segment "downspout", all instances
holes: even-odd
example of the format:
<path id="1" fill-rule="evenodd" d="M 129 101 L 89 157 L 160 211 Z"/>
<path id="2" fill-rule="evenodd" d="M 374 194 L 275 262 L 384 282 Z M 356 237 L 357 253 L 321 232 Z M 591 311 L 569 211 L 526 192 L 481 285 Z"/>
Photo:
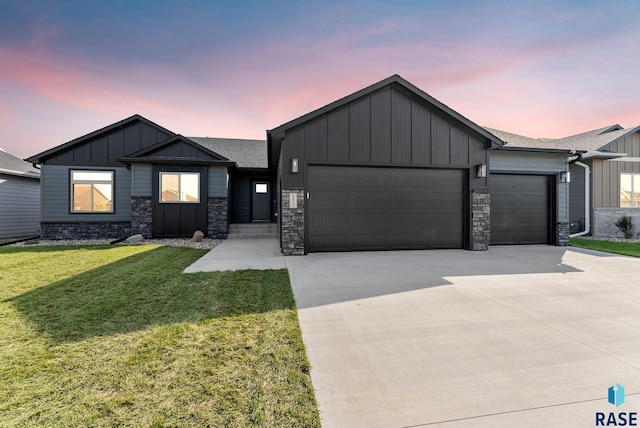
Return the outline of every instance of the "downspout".
<path id="1" fill-rule="evenodd" d="M 585 229 L 584 231 L 568 235 L 570 238 L 582 236 L 586 235 L 590 233 L 590 167 L 579 161 L 582 159 L 582 155 L 579 153 L 577 158 L 569 162 L 569 164 L 574 164 L 585 169 Z"/>

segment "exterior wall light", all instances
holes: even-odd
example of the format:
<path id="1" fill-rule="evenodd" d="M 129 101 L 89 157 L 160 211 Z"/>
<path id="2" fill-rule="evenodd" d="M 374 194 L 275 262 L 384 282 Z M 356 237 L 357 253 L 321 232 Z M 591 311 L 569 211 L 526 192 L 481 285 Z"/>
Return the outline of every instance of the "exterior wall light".
<path id="1" fill-rule="evenodd" d="M 566 171 L 560 173 L 560 181 L 563 183 L 570 183 L 570 172 Z"/>
<path id="2" fill-rule="evenodd" d="M 481 164 L 477 166 L 477 178 L 486 178 L 487 174 L 486 168 L 486 164 Z"/>
<path id="3" fill-rule="evenodd" d="M 291 167 L 291 172 L 294 173 L 298 173 L 299 170 L 298 165 L 298 159 L 296 158 L 292 158 Z"/>

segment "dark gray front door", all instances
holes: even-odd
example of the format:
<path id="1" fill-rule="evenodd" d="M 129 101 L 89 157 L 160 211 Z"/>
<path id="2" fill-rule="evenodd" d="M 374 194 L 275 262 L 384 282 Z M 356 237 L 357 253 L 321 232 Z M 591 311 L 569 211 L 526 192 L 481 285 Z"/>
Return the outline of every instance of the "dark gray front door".
<path id="1" fill-rule="evenodd" d="M 252 221 L 271 221 L 271 184 L 266 181 L 259 181 L 257 182 L 253 182 L 252 187 Z"/>
<path id="2" fill-rule="evenodd" d="M 464 225 L 465 173 L 459 170 L 317 166 L 311 166 L 308 170 L 308 185 L 309 193 L 307 217 L 308 230 L 307 247 L 309 252 L 320 251 L 342 251 L 404 249 L 463 248 Z"/>
<path id="3" fill-rule="evenodd" d="M 491 244 L 546 244 L 550 242 L 549 233 L 549 228 L 552 202 L 551 197 L 552 193 L 551 188 L 552 179 L 550 176 L 530 175 L 492 174 L 490 178 L 491 216 Z"/>

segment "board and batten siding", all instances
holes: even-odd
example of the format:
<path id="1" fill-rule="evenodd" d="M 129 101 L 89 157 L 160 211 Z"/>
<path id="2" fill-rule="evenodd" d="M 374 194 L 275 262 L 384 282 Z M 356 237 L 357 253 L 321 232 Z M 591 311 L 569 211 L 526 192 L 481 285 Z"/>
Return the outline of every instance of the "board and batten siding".
<path id="1" fill-rule="evenodd" d="M 169 134 L 141 121 L 135 121 L 125 125 L 106 134 L 102 134 L 84 143 L 56 153 L 46 160 L 45 164 L 62 166 L 73 165 L 118 167 L 122 165 L 118 159 L 151 146 L 169 137 Z"/>
<path id="2" fill-rule="evenodd" d="M 291 172 L 289 165 L 292 158 L 300 159 L 302 172 L 304 163 L 373 166 L 466 168 L 487 162 L 487 148 L 481 136 L 442 112 L 396 87 L 389 86 L 378 91 L 287 131 L 283 143 L 283 188 L 302 188 L 304 184 L 304 174 Z M 477 179 L 472 173 L 471 188 L 486 187 L 486 178 Z"/>
<path id="3" fill-rule="evenodd" d="M 620 207 L 620 173 L 640 173 L 640 162 L 626 161 L 624 157 L 618 160 L 610 160 L 594 159 L 592 174 L 594 205 L 596 208 L 609 207 Z"/>
<path id="4" fill-rule="evenodd" d="M 43 210 L 41 218 L 43 222 L 122 222 L 131 221 L 131 171 L 124 167 L 111 167 L 93 168 L 81 166 L 63 166 L 44 164 L 41 169 L 42 193 L 42 205 L 47 208 Z M 70 212 L 70 170 L 89 170 L 114 171 L 114 213 L 99 213 L 91 214 Z"/>
<path id="5" fill-rule="evenodd" d="M 519 174 L 533 174 L 550 175 L 568 171 L 567 155 L 560 154 L 494 150 L 490 152 L 490 172 L 501 172 Z M 568 201 L 569 191 L 569 183 L 563 183 L 558 179 L 556 180 L 557 212 L 557 222 L 564 222 L 569 221 L 569 205 Z"/>
<path id="6" fill-rule="evenodd" d="M 40 223 L 40 183 L 38 179 L 20 177 L 12 175 L 7 175 L 0 173 L 0 238 L 9 238 L 36 235 L 38 234 Z"/>
<path id="7" fill-rule="evenodd" d="M 152 196 L 152 187 L 153 173 L 151 164 L 133 163 L 131 169 L 132 173 L 131 186 L 131 196 L 142 197 L 148 197 Z M 208 198 L 224 198 L 228 197 L 228 191 L 227 166 L 208 166 Z"/>

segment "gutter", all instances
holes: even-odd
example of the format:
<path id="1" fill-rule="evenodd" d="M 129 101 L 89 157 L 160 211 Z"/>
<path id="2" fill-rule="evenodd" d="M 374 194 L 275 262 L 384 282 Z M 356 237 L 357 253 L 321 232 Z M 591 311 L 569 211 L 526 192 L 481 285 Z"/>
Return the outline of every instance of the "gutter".
<path id="1" fill-rule="evenodd" d="M 590 181 L 590 175 L 591 171 L 589 166 L 581 162 L 582 157 L 580 154 L 579 157 L 569 162 L 585 169 L 585 229 L 584 231 L 568 235 L 570 238 L 582 236 L 586 235 L 590 233 Z"/>

